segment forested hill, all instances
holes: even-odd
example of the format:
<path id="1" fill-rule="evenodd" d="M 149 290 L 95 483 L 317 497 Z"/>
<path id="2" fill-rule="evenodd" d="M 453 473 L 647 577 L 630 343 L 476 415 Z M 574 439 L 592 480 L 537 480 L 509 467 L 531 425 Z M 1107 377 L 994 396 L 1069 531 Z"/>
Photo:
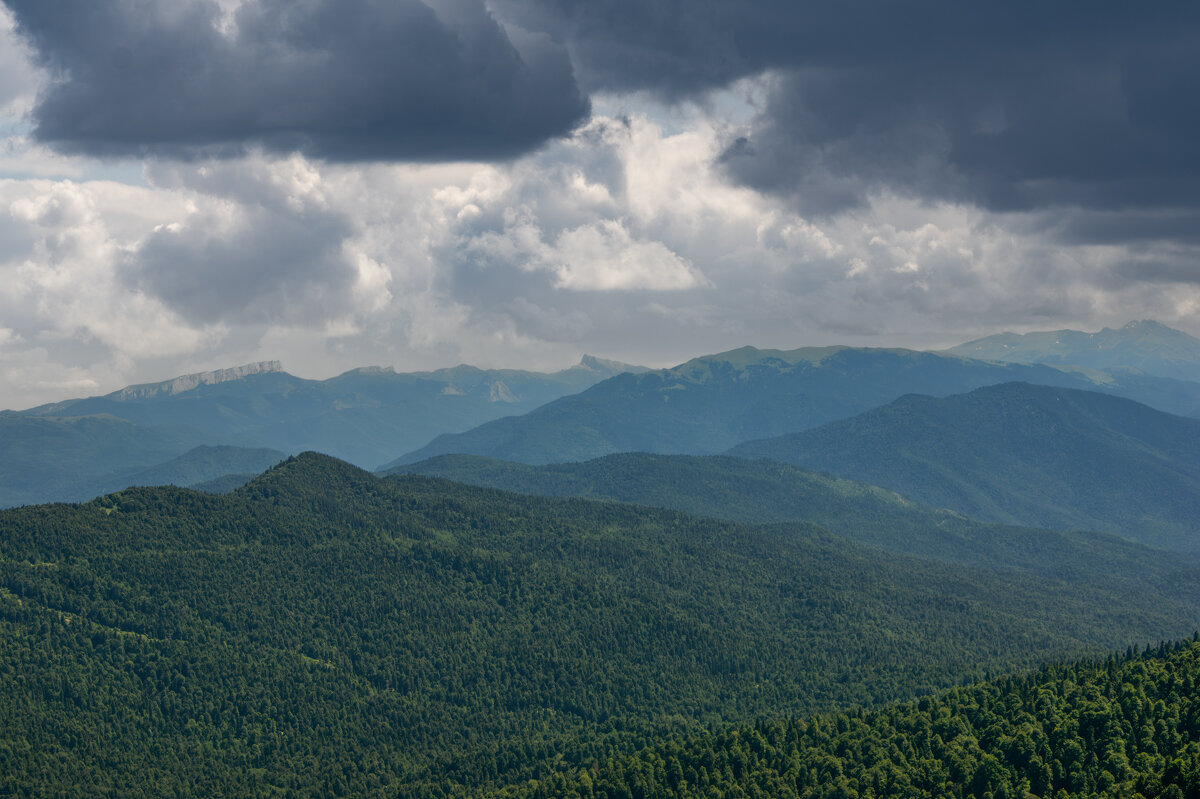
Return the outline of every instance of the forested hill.
<path id="1" fill-rule="evenodd" d="M 754 527 L 611 503 L 524 497 L 417 477 L 381 479 L 321 455 L 290 459 L 226 497 L 170 488 L 132 488 L 84 505 L 30 507 L 0 512 L 0 792 L 30 795 L 465 795 L 546 778 L 643 748 L 653 741 L 775 716 L 903 698 L 1074 653 L 1109 651 L 1133 641 L 1176 637 L 1200 626 L 1200 587 L 1189 569 L 1139 569 L 1136 582 L 1083 574 L 1058 580 L 933 563 L 863 548 L 812 525 Z"/>
<path id="2" fill-rule="evenodd" d="M 730 454 L 775 459 L 889 488 L 927 505 L 949 508 L 983 520 L 1048 527 L 1106 530 L 1155 547 L 1200 552 L 1200 420 L 1179 417 L 1110 395 L 1012 382 L 945 398 L 912 395 L 851 418 L 793 435 L 739 445 Z"/>
<path id="3" fill-rule="evenodd" d="M 630 758 L 612 760 L 514 792 L 513 797 L 590 797 L 618 799 L 631 796 L 828 798 L 889 797 L 920 799 L 927 797 L 1140 797 L 1146 799 L 1193 799 L 1200 796 L 1200 646 L 1194 641 L 1165 645 L 1120 659 L 1051 666 L 1026 676 L 1008 677 L 881 709 L 764 723 L 711 736 L 679 738 L 658 744 Z"/>
<path id="4" fill-rule="evenodd" d="M 911 555 L 967 564 L 1022 569 L 1053 576 L 1078 573 L 1136 580 L 1144 562 L 1151 573 L 1179 557 L 1109 535 L 1021 527 L 981 522 L 951 511 L 931 509 L 885 489 L 765 459 L 625 453 L 582 462 L 536 466 L 467 455 L 441 456 L 397 469 L 394 473 L 416 473 L 517 492 L 550 496 L 577 496 L 661 507 L 740 522 L 764 523 L 788 521 L 809 521 L 860 542 Z"/>

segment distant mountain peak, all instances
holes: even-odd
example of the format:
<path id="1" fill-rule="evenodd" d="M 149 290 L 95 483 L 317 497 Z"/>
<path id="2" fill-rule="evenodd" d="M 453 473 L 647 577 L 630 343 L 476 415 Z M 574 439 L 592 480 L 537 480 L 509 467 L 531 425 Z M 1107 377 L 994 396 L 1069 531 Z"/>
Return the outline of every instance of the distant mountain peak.
<path id="1" fill-rule="evenodd" d="M 396 372 L 393 366 L 385 366 L 373 365 L 354 368 L 343 373 L 338 377 L 343 377 L 355 375 L 395 375 Z"/>
<path id="2" fill-rule="evenodd" d="M 1084 332 L 1067 329 L 1019 334 L 1008 332 L 971 341 L 944 351 L 950 354 L 987 360 L 1083 367 L 1102 370 L 1134 370 L 1145 374 L 1195 381 L 1200 379 L 1200 340 L 1187 333 L 1151 320 L 1134 320 L 1118 328 L 1106 327 L 1096 332 Z"/>
<path id="3" fill-rule="evenodd" d="M 1154 320 L 1135 320 L 1129 322 L 1122 327 L 1121 330 L 1135 330 L 1166 331 L 1176 334 L 1183 332 L 1169 327 Z"/>
<path id="4" fill-rule="evenodd" d="M 177 394 L 194 389 L 202 385 L 212 385 L 241 379 L 252 375 L 282 372 L 282 363 L 276 360 L 251 363 L 229 368 L 190 374 L 159 382 L 129 386 L 110 395 L 112 399 L 121 400 L 145 399 L 157 396 Z"/>
<path id="5" fill-rule="evenodd" d="M 607 366 L 616 364 L 616 362 L 601 358 L 588 354 L 584 354 L 579 362 L 579 366 L 591 369 L 602 369 Z"/>

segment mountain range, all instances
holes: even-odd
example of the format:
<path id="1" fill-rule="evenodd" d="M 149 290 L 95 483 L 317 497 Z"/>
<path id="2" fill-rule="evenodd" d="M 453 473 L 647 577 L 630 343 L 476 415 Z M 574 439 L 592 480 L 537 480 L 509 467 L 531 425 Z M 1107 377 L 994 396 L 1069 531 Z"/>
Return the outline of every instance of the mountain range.
<path id="1" fill-rule="evenodd" d="M 521 413 L 625 371 L 641 368 L 585 355 L 578 365 L 555 373 L 479 369 L 467 366 L 417 373 L 397 373 L 388 368 L 360 368 L 324 381 L 308 380 L 289 375 L 274 361 L 179 377 L 158 383 L 131 386 L 103 396 L 63 401 L 21 411 L 0 413 L 0 505 L 84 500 L 116 487 L 131 472 L 141 481 L 172 482 L 176 477 L 172 461 L 198 445 L 273 449 L 289 455 L 313 448 L 364 466 L 374 466 L 441 433 L 464 430 L 499 416 Z M 197 483 L 244 469 L 236 457 L 222 467 L 210 454 L 208 468 L 191 473 Z"/>
<path id="2" fill-rule="evenodd" d="M 876 408 L 910 392 L 942 397 L 997 383 L 1015 381 L 1108 392 L 1178 415 L 1200 415 L 1200 383 L 1178 378 L 1187 372 L 1189 335 L 1144 321 L 1086 336 L 1102 336 L 1109 372 L 1078 365 L 1029 364 L 967 358 L 955 354 L 833 347 L 781 351 L 746 348 L 697 358 L 670 369 L 649 370 L 587 356 L 574 368 L 548 374 L 467 367 L 403 374 L 377 367 L 357 369 L 326 381 L 304 380 L 283 372 L 279 363 L 271 361 L 129 387 L 104 396 L 58 402 L 23 411 L 0 413 L 0 505 L 85 499 L 122 486 L 122 481 L 178 482 L 178 458 L 191 457 L 187 483 L 226 489 L 245 481 L 253 454 L 235 455 L 232 446 L 291 454 L 312 448 L 366 467 L 414 463 L 439 454 L 468 453 L 531 463 L 579 461 L 626 451 L 715 455 L 747 441 L 799 432 Z M 1157 358 L 1157 375 L 1136 369 Z M 202 455 L 185 455 L 196 447 L 222 447 Z M 973 341 L 980 355 L 994 354 Z"/>
<path id="3" fill-rule="evenodd" d="M 1200 383 L 1123 373 L 1087 372 L 1036 364 L 1002 363 L 907 350 L 861 349 L 841 347 L 781 351 L 746 348 L 695 359 L 672 369 L 622 375 L 547 404 L 524 415 L 495 420 L 463 433 L 441 435 L 425 446 L 385 465 L 389 468 L 443 454 L 472 454 L 534 464 L 585 460 L 619 452 L 640 451 L 668 454 L 717 454 L 746 441 L 801 431 L 877 407 L 910 393 L 946 396 L 993 384 L 1016 381 L 1100 391 L 1129 398 L 1169 412 L 1186 415 L 1200 412 Z"/>

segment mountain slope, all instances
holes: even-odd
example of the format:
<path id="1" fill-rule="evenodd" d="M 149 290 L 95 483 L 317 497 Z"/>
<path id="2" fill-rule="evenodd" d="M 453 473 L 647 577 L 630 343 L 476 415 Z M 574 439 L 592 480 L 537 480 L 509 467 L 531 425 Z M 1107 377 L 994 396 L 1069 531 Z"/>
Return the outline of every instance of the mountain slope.
<path id="1" fill-rule="evenodd" d="M 1200 621 L 1200 585 L 1194 568 L 1165 559 L 1118 580 L 1095 574 L 1049 580 L 1011 572 L 951 567 L 862 548 L 810 525 L 750 527 L 610 503 L 522 497 L 416 477 L 381 479 L 319 455 L 290 459 L 227 497 L 170 488 L 133 488 L 81 506 L 50 506 L 0 511 L 0 691 L 0 774 L 21 793 L 459 795 L 577 769 L 638 747 L 640 741 L 759 717 L 909 696 L 1004 668 L 1181 634 Z"/>
<path id="2" fill-rule="evenodd" d="M 949 349 L 947 353 L 978 359 L 1024 363 L 1069 364 L 1104 370 L 1135 370 L 1146 374 L 1192 381 L 1200 380 L 1200 339 L 1149 320 L 1130 323 L 1119 329 L 1105 328 L 1095 333 L 1066 330 L 1035 332 L 1025 334 L 1003 333 L 968 342 Z"/>
<path id="3" fill-rule="evenodd" d="M 300 379 L 282 371 L 277 362 L 268 362 L 123 389 L 104 396 L 56 403 L 22 412 L 23 416 L 76 416 L 106 414 L 142 425 L 187 425 L 218 437 L 223 443 L 269 447 L 288 452 L 316 449 L 365 466 L 377 464 L 399 450 L 417 446 L 446 431 L 464 430 L 496 417 L 523 413 L 566 394 L 572 394 L 611 376 L 639 368 L 587 356 L 577 366 L 549 374 L 510 370 L 483 370 L 465 365 L 431 372 L 397 373 L 389 368 L 363 367 L 323 381 Z"/>
<path id="4" fill-rule="evenodd" d="M 579 366 L 549 374 L 507 370 L 482 370 L 464 366 L 424 373 L 398 374 L 389 369 L 363 368 L 323 381 L 304 380 L 283 372 L 277 361 L 179 377 L 158 383 L 132 386 L 104 396 L 64 401 L 19 412 L 0 412 L 0 452 L 6 459 L 0 470 L 0 505 L 87 499 L 122 486 L 111 481 L 127 472 L 154 468 L 200 444 L 275 449 L 289 454 L 313 448 L 369 467 L 425 443 L 441 432 L 464 430 L 488 420 L 526 411 L 634 367 L 585 355 Z"/>
<path id="5" fill-rule="evenodd" d="M 929 506 L 949 508 L 982 520 L 1047 527 L 1074 527 L 1114 532 L 1145 544 L 1186 551 L 1200 551 L 1200 421 L 1173 416 L 1123 399 L 1097 393 L 1014 383 L 988 387 L 943 399 L 912 395 L 852 418 L 793 435 L 742 444 L 730 451 L 734 456 L 770 458 L 890 488 Z"/>
<path id="6" fill-rule="evenodd" d="M 444 454 L 472 454 L 534 464 L 585 460 L 619 452 L 642 451 L 669 454 L 716 454 L 744 441 L 798 431 L 867 410 L 913 392 L 944 396 L 987 385 L 1017 380 L 1052 385 L 1093 389 L 1152 401 L 1180 413 L 1200 408 L 1200 384 L 1160 379 L 1149 381 L 1134 375 L 1083 374 L 1041 365 L 1003 364 L 907 350 L 855 349 L 840 347 L 786 351 L 746 348 L 693 360 L 675 368 L 608 379 L 579 394 L 559 399 L 523 416 L 499 419 L 461 434 L 447 434 L 387 464 L 384 469 Z"/>
<path id="7" fill-rule="evenodd" d="M 775 797 L 864 796 L 939 797 L 1080 796 L 1194 797 L 1200 794 L 1200 731 L 1194 721 L 1200 713 L 1200 645 L 1193 639 L 1119 659 L 1058 665 L 1025 675 L 1002 678 L 911 703 L 813 718 L 771 721 L 714 735 L 657 742 L 636 756 L 611 761 L 591 771 L 561 776 L 526 786 L 516 796 L 543 797 L 580 796 L 768 796 Z"/>
<path id="8" fill-rule="evenodd" d="M 193 428 L 170 425 L 139 425 L 108 415 L 61 417 L 0 414 L 0 507 L 54 501 L 78 501 L 97 496 L 101 482 L 115 472 L 132 471 L 168 460 L 196 446 L 214 443 L 215 438 Z"/>
<path id="9" fill-rule="evenodd" d="M 149 468 L 123 473 L 106 479 L 84 492 L 90 497 L 119 490 L 131 486 L 145 486 L 164 485 L 187 486 L 217 480 L 231 474 L 257 474 L 270 468 L 286 458 L 286 454 L 277 450 L 247 448 L 222 445 L 197 447 L 176 458 Z"/>
<path id="10" fill-rule="evenodd" d="M 228 494 L 240 488 L 258 476 L 258 473 L 251 472 L 247 473 L 233 473 L 225 474 L 215 478 L 191 484 L 185 487 L 201 492 L 215 494 Z"/>
<path id="11" fill-rule="evenodd" d="M 547 496 L 576 496 L 666 508 L 738 522 L 763 523 L 802 521 L 818 524 L 855 541 L 914 556 L 977 566 L 1020 569 L 1049 576 L 1080 574 L 1119 576 L 1146 559 L 1156 563 L 1168 556 L 1113 536 L 989 524 L 952 512 L 924 507 L 888 490 L 766 459 L 749 460 L 722 456 L 670 456 L 626 452 L 586 462 L 535 466 L 466 455 L 442 456 L 396 469 L 395 473 L 421 474 L 510 491 Z"/>

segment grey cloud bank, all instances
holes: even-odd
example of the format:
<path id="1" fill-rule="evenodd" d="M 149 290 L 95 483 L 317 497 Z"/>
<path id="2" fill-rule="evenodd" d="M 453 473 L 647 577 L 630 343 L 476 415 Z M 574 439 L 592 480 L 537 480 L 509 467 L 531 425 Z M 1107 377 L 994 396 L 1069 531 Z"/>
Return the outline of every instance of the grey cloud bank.
<path id="1" fill-rule="evenodd" d="M 50 78 L 34 108 L 35 137 L 66 151 L 100 155 L 183 157 L 238 155 L 249 145 L 338 161 L 485 159 L 510 158 L 568 131 L 588 114 L 588 103 L 576 87 L 566 54 L 544 37 L 526 34 L 511 39 L 478 0 L 443 0 L 429 5 L 415 0 L 265 0 L 243 3 L 227 21 L 215 0 L 179 0 L 170 3 L 76 0 L 5 0 Z"/>
<path id="2" fill-rule="evenodd" d="M 1186 3 L 982 3 L 870 0 L 840 3 L 710 0 L 494 0 L 499 22 L 479 0 L 260 0 L 240 4 L 228 19 L 215 0 L 145 3 L 78 0 L 7 0 L 23 33 L 52 77 L 34 108 L 35 136 L 64 150 L 98 154 L 181 156 L 239 154 L 248 145 L 331 160 L 489 160 L 514 157 L 568 132 L 589 114 L 584 91 L 649 91 L 672 101 L 699 99 L 741 77 L 772 73 L 766 106 L 722 155 L 729 175 L 748 186 L 787 197 L 806 214 L 829 214 L 860 204 L 880 190 L 1009 212 L 1066 206 L 1090 209 L 1195 209 L 1200 202 L 1200 102 L 1200 7 Z"/>
<path id="3" fill-rule="evenodd" d="M 789 196 L 807 213 L 834 213 L 883 188 L 932 199 L 968 202 L 994 210 L 1024 210 L 1067 205 L 1086 208 L 1195 207 L 1199 204 L 1200 137 L 1195 136 L 1200 114 L 1200 7 L 1190 3 L 898 2 L 877 0 L 831 3 L 754 0 L 750 2 L 601 0 L 499 0 L 498 7 L 526 26 L 544 28 L 569 46 L 583 85 L 590 90 L 648 90 L 673 99 L 696 96 L 738 78 L 770 70 L 777 72 L 761 114 L 724 155 L 731 175 L 750 186 Z"/>
<path id="4" fill-rule="evenodd" d="M 1148 317 L 1200 334 L 1200 102 L 1200 9 L 1183 3 L 785 2 L 781 0 L 342 0 L 0 0 L 0 66 L 1 132 L 0 233 L 0 408 L 172 375 L 276 358 L 296 373 L 317 377 L 376 362 L 411 371 L 465 361 L 485 366 L 561 367 L 587 350 L 631 362 L 664 365 L 749 343 L 770 348 L 829 343 L 941 347 L 1004 329 L 1095 328 Z M 96 157 L 115 169 L 98 180 Z"/>

